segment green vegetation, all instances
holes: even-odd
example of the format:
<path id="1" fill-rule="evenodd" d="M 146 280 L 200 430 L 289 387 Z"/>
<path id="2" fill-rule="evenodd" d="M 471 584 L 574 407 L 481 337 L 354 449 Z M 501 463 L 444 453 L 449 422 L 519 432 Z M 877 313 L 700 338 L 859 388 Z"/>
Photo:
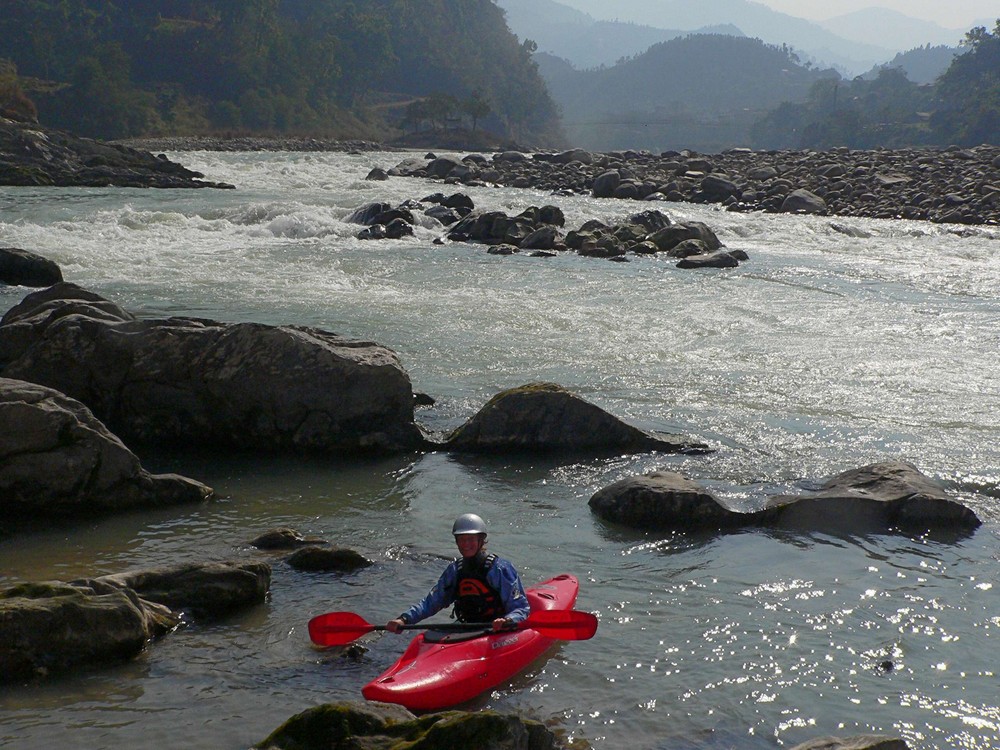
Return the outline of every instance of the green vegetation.
<path id="1" fill-rule="evenodd" d="M 822 149 L 840 146 L 859 148 L 946 145 L 974 146 L 984 143 L 1000 143 L 1000 24 L 991 32 L 979 26 L 968 33 L 963 45 L 968 51 L 955 57 L 948 68 L 934 83 L 923 85 L 911 81 L 900 67 L 884 67 L 873 80 L 860 77 L 850 81 L 834 78 L 818 81 L 812 86 L 807 101 L 800 103 L 785 102 L 756 122 L 751 132 L 752 145 L 762 148 L 807 148 Z"/>
<path id="2" fill-rule="evenodd" d="M 507 29 L 501 10 L 490 0 L 145 0 L 138 2 L 95 0 L 5 0 L 0 22 L 0 58 L 12 62 L 22 76 L 50 84 L 32 95 L 42 122 L 87 136 L 113 138 L 158 134 L 269 133 L 381 138 L 408 127 L 451 121 L 452 115 L 435 119 L 443 99 L 455 102 L 451 109 L 474 128 L 487 127 L 506 137 L 554 141 L 558 137 L 557 114 L 531 59 L 531 43 L 521 44 Z M 438 103 L 434 117 L 419 116 L 406 105 L 425 100 Z"/>

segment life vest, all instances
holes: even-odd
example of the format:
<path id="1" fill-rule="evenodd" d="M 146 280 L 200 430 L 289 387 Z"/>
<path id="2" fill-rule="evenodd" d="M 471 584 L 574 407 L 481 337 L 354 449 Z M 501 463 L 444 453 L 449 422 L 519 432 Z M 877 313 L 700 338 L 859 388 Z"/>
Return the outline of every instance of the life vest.
<path id="1" fill-rule="evenodd" d="M 489 554 L 481 561 L 477 559 L 470 561 L 463 560 L 460 566 L 456 586 L 456 596 L 454 608 L 455 617 L 461 622 L 487 623 L 506 614 L 501 595 L 487 580 L 487 575 L 497 558 L 495 554 Z"/>

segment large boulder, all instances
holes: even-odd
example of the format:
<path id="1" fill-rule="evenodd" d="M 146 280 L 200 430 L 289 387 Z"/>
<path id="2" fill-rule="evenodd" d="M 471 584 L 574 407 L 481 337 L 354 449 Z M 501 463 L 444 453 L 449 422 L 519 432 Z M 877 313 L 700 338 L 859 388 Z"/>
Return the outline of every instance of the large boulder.
<path id="1" fill-rule="evenodd" d="M 46 287 L 63 281 L 61 270 L 55 262 L 34 253 L 15 248 L 0 248 L 0 283 L 30 287 Z"/>
<path id="2" fill-rule="evenodd" d="M 213 494 L 211 488 L 177 475 L 152 475 L 141 466 L 139 459 L 82 404 L 50 388 L 18 380 L 0 378 L 0 516 L 79 516 L 205 500 Z"/>
<path id="3" fill-rule="evenodd" d="M 67 132 L 46 128 L 34 123 L 16 122 L 0 117 L 0 184 L 22 186 L 152 187 L 157 188 L 234 188 L 230 185 L 204 181 L 202 175 L 164 157 L 127 147 L 75 136 Z"/>
<path id="4" fill-rule="evenodd" d="M 673 472 L 659 471 L 623 479 L 596 492 L 588 502 L 592 512 L 604 520 L 637 529 L 705 530 L 760 526 L 854 533 L 873 530 L 879 532 L 970 531 L 982 523 L 972 510 L 948 498 L 943 489 L 910 464 L 902 462 L 884 462 L 845 472 L 826 482 L 817 492 L 794 496 L 775 496 L 767 499 L 759 509 L 742 511 L 727 506 L 693 481 Z"/>
<path id="5" fill-rule="evenodd" d="M 264 602 L 271 583 L 271 567 L 263 562 L 212 562 L 208 563 L 188 563 L 109 575 L 79 583 L 92 586 L 101 584 L 124 590 L 135 591 L 142 599 L 168 607 L 174 611 L 183 612 L 198 619 L 216 619 Z"/>
<path id="6" fill-rule="evenodd" d="M 745 513 L 729 508 L 695 482 L 675 472 L 655 471 L 642 476 L 628 477 L 598 491 L 590 499 L 589 506 L 594 513 L 603 520 L 639 529 L 674 529 L 678 530 L 717 529 L 748 525 L 762 521 L 762 515 Z"/>
<path id="7" fill-rule="evenodd" d="M 795 746 L 792 750 L 909 750 L 908 744 L 900 738 L 876 735 L 863 735 L 848 738 L 830 737 L 817 738 Z"/>
<path id="8" fill-rule="evenodd" d="M 214 619 L 263 602 L 270 585 L 270 567 L 262 562 L 189 564 L 117 574 L 69 582 L 24 583 L 0 593 L 0 683 L 35 678 L 80 667 L 96 667 L 120 662 L 136 657 L 151 639 L 164 635 L 192 616 L 201 619 Z"/>
<path id="9" fill-rule="evenodd" d="M 857 528 L 864 526 L 887 530 L 899 528 L 909 531 L 938 530 L 969 530 L 977 528 L 981 523 L 974 511 L 948 497 L 944 489 L 909 463 L 901 461 L 888 461 L 846 471 L 828 480 L 816 492 L 800 496 L 775 496 L 768 501 L 768 508 L 778 511 L 781 524 L 806 525 L 817 528 L 842 527 L 845 523 Z"/>
<path id="10" fill-rule="evenodd" d="M 151 638 L 164 634 L 177 625 L 178 618 L 165 609 L 142 601 L 134 591 L 101 589 L 57 583 L 27 583 L 0 593 L 0 683 L 16 682 L 81 667 L 117 663 L 136 657 Z"/>
<path id="11" fill-rule="evenodd" d="M 364 748 L 368 750 L 387 750 L 404 747 L 420 750 L 450 747 L 480 750 L 553 750 L 557 747 L 556 736 L 541 723 L 491 711 L 465 712 L 453 711 L 415 716 L 402 707 L 386 704 L 339 703 L 313 707 L 293 717 L 255 747 L 259 750 L 328 750 L 332 748 Z"/>
<path id="12" fill-rule="evenodd" d="M 627 424 L 558 385 L 547 383 L 532 383 L 508 390 L 496 395 L 473 417 L 449 436 L 445 445 L 448 450 L 474 452 L 581 452 L 627 451 L 706 452 L 709 447 L 674 436 L 645 432 Z"/>
<path id="13" fill-rule="evenodd" d="M 830 212 L 827 205 L 823 198 L 806 189 L 802 188 L 793 191 L 784 198 L 780 210 L 780 212 L 825 215 Z"/>
<path id="14" fill-rule="evenodd" d="M 225 324 L 209 320 L 186 318 L 141 321 L 112 303 L 74 285 L 64 283 L 30 295 L 0 319 L 0 375 L 47 385 L 83 402 L 114 431 L 126 440 L 195 446 L 250 448 L 269 451 L 309 450 L 333 452 L 402 450 L 422 446 L 422 436 L 414 421 L 412 386 L 395 353 L 374 343 L 351 340 L 314 328 L 252 324 Z"/>

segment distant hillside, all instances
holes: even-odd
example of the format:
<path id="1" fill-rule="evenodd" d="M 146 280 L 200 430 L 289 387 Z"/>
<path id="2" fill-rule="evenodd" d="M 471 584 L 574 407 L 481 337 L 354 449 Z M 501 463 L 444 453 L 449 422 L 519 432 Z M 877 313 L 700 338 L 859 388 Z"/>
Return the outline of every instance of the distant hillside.
<path id="1" fill-rule="evenodd" d="M 623 59 L 642 53 L 655 44 L 685 35 L 690 32 L 677 29 L 658 28 L 638 23 L 598 20 L 589 15 L 554 0 L 497 0 L 497 5 L 505 11 L 509 28 L 522 40 L 529 39 L 536 43 L 539 51 L 567 60 L 576 68 L 583 69 L 614 65 Z M 697 33 L 721 33 L 739 36 L 743 33 L 730 23 L 697 30 Z"/>
<path id="2" fill-rule="evenodd" d="M 932 46 L 928 44 L 896 55 L 892 60 L 882 65 L 875 67 L 865 75 L 865 79 L 874 79 L 882 68 L 898 68 L 903 70 L 909 80 L 919 84 L 927 84 L 932 83 L 947 70 L 956 56 L 964 52 L 962 48 L 943 46 Z"/>
<path id="3" fill-rule="evenodd" d="M 846 39 L 814 23 L 775 11 L 761 4 L 747 0 L 630 0 L 560 0 L 564 4 L 587 13 L 598 19 L 636 22 L 664 28 L 678 28 L 690 31 L 719 24 L 732 24 L 748 36 L 755 37 L 772 44 L 793 46 L 802 55 L 822 66 L 835 65 L 849 76 L 858 75 L 875 65 L 891 58 L 895 53 L 913 44 L 897 47 L 882 43 L 865 43 Z"/>
<path id="4" fill-rule="evenodd" d="M 843 38 L 876 46 L 887 47 L 899 50 L 906 50 L 927 44 L 956 46 L 963 37 L 965 32 L 944 28 L 935 23 L 910 17 L 902 13 L 885 8 L 867 8 L 818 22 L 820 26 Z"/>
<path id="5" fill-rule="evenodd" d="M 750 127 L 756 118 L 784 101 L 803 101 L 814 83 L 824 77 L 840 77 L 832 70 L 822 71 L 798 64 L 791 50 L 744 37 L 717 35 L 690 35 L 654 45 L 646 53 L 604 70 L 576 71 L 565 61 L 536 55 L 540 71 L 563 115 L 563 127 L 571 142 L 591 149 L 642 148 L 661 150 L 668 148 L 693 148 L 710 151 L 748 141 Z"/>
<path id="6" fill-rule="evenodd" d="M 0 64 L 14 71 L 16 88 L 33 98 L 41 122 L 82 135 L 111 139 L 154 134 L 289 133 L 383 140 L 407 130 L 486 127 L 505 139 L 542 142 L 559 141 L 556 111 L 531 58 L 532 50 L 509 31 L 500 8 L 491 0 L 283 0 L 148 0 L 112 3 L 105 0 L 4 0 L 0 17 Z"/>

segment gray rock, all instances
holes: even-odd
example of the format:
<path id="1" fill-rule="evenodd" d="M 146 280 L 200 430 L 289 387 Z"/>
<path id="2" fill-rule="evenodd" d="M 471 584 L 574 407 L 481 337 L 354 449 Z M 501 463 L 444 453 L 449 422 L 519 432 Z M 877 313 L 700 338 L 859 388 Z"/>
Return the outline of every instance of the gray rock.
<path id="1" fill-rule="evenodd" d="M 829 212 L 825 201 L 819 196 L 806 189 L 797 189 L 787 195 L 781 205 L 780 212 L 789 213 L 797 213 L 825 215 Z"/>
<path id="2" fill-rule="evenodd" d="M 313 537 L 305 537 L 294 529 L 284 527 L 268 530 L 249 542 L 250 546 L 263 550 L 288 550 L 310 545 L 316 545 L 327 544 L 324 540 Z"/>
<path id="3" fill-rule="evenodd" d="M 599 198 L 609 198 L 613 196 L 623 180 L 617 170 L 612 170 L 603 173 L 594 180 L 593 189 L 593 196 Z"/>
<path id="4" fill-rule="evenodd" d="M 780 510 L 779 520 L 784 524 L 837 527 L 842 527 L 845 522 L 857 528 L 868 526 L 883 529 L 900 528 L 906 530 L 972 530 L 982 523 L 971 509 L 949 498 L 944 489 L 908 462 L 889 461 L 847 471 L 830 479 L 816 492 L 801 496 L 777 496 L 769 500 L 768 507 Z"/>
<path id="5" fill-rule="evenodd" d="M 55 186 L 169 188 L 234 188 L 227 184 L 204 181 L 202 175 L 166 158 L 121 145 L 106 143 L 31 123 L 17 122 L 0 117 L 0 184 L 19 186 Z"/>
<path id="6" fill-rule="evenodd" d="M 604 520 L 638 529 L 675 529 L 680 530 L 717 529 L 750 525 L 762 521 L 762 514 L 747 514 L 728 508 L 698 484 L 674 472 L 655 471 L 648 474 L 624 479 L 600 490 L 591 497 L 588 505 L 596 515 Z"/>
<path id="7" fill-rule="evenodd" d="M 911 465 L 903 462 L 885 462 L 845 472 L 824 484 L 818 492 L 800 496 L 776 496 L 768 499 L 760 510 L 743 512 L 726 506 L 694 482 L 672 472 L 653 472 L 644 476 L 626 478 L 595 493 L 589 503 L 593 512 L 605 520 L 638 529 L 725 529 L 749 526 L 761 526 L 855 533 L 873 530 L 883 532 L 898 530 L 917 532 L 945 530 L 968 532 L 981 523 L 971 510 L 949 499 L 942 489 Z"/>
<path id="8" fill-rule="evenodd" d="M 168 633 L 180 620 L 165 609 L 143 602 L 134 591 L 101 588 L 100 593 L 87 586 L 74 586 L 58 583 L 26 583 L 0 593 L 0 683 L 11 683 L 75 669 L 124 662 L 140 654 L 150 639 Z"/>
<path id="9" fill-rule="evenodd" d="M 422 715 L 419 719 L 401 707 L 378 703 L 342 703 L 316 706 L 293 717 L 255 747 L 261 750 L 328 750 L 332 748 L 364 748 L 368 750 L 389 750 L 407 745 L 416 748 L 466 748 L 480 750 L 554 750 L 559 746 L 555 735 L 542 723 L 492 711 L 452 711 Z"/>
<path id="10" fill-rule="evenodd" d="M 307 546 L 298 550 L 287 559 L 289 565 L 298 570 L 308 571 L 353 572 L 375 564 L 354 550 L 311 546 Z"/>
<path id="11" fill-rule="evenodd" d="M 534 383 L 505 391 L 495 396 L 472 418 L 450 435 L 445 444 L 448 450 L 471 452 L 583 452 L 624 451 L 707 452 L 708 446 L 672 436 L 647 433 L 625 423 L 596 406 L 576 396 L 560 386 L 548 383 Z"/>
<path id="12" fill-rule="evenodd" d="M 81 403 L 50 388 L 18 380 L 0 378 L 0 516 L 40 517 L 92 515 L 206 500 L 213 494 L 210 487 L 174 474 L 154 475 L 142 468 L 138 458 Z"/>
<path id="13" fill-rule="evenodd" d="M 709 253 L 688 255 L 677 262 L 676 267 L 680 269 L 723 268 L 736 268 L 739 264 L 738 260 L 732 253 L 722 250 Z"/>
<path id="14" fill-rule="evenodd" d="M 15 248 L 0 248 L 0 283 L 11 285 L 31 287 L 46 287 L 63 281 L 62 273 L 58 266 L 55 262 L 34 253 Z"/>
<path id="15" fill-rule="evenodd" d="M 817 738 L 795 746 L 790 750 L 910 750 L 907 744 L 903 739 L 873 735 L 865 735 L 847 738 L 831 737 Z"/>
<path id="16" fill-rule="evenodd" d="M 532 249 L 549 250 L 553 249 L 559 239 L 559 233 L 557 227 L 550 225 L 546 225 L 537 229 L 532 232 L 519 243 L 519 248 L 527 250 Z"/>
<path id="17" fill-rule="evenodd" d="M 556 154 L 551 157 L 551 161 L 560 164 L 569 164 L 575 162 L 587 165 L 592 164 L 594 160 L 593 154 L 583 149 L 576 148 Z"/>
<path id="18" fill-rule="evenodd" d="M 270 586 L 271 566 L 261 562 L 216 562 L 212 563 L 193 563 L 114 574 L 82 582 L 86 585 L 103 584 L 134 591 L 143 599 L 165 606 L 174 611 L 182 611 L 200 619 L 216 619 L 264 602 Z"/>
<path id="19" fill-rule="evenodd" d="M 330 452 L 407 450 L 422 446 L 423 438 L 413 419 L 413 394 L 410 381 L 394 352 L 373 343 L 349 340 L 319 329 L 246 323 L 230 325 L 201 319 L 140 320 L 75 285 L 63 283 L 29 296 L 0 320 L 0 377 L 11 377 L 50 386 L 82 402 L 123 439 L 194 446 L 253 448 L 266 451 L 311 450 Z"/>

